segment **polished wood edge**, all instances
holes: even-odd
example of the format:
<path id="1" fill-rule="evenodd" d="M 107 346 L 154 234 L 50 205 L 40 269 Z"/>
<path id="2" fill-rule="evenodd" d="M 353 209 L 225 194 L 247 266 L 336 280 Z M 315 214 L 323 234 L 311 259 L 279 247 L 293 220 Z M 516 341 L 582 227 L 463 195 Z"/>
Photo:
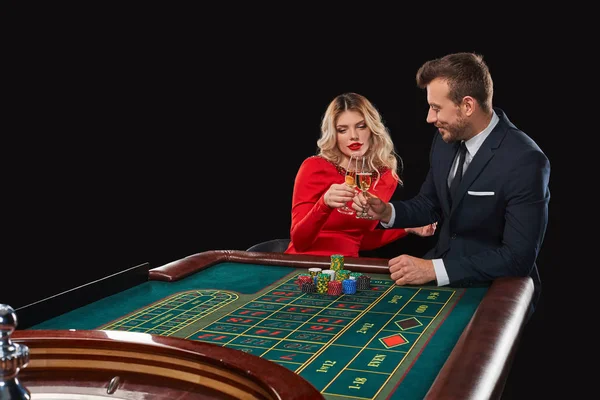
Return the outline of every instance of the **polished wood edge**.
<path id="1" fill-rule="evenodd" d="M 425 399 L 493 399 L 500 398 L 528 312 L 532 300 L 534 288 L 532 278 L 507 277 L 495 280 L 459 339 L 451 354 L 438 374 Z"/>
<path id="2" fill-rule="evenodd" d="M 135 353 L 160 355 L 203 363 L 231 372 L 256 384 L 276 399 L 305 400 L 324 400 L 323 395 L 307 381 L 292 371 L 275 363 L 241 351 L 224 347 L 209 343 L 178 338 L 131 332 L 92 330 L 16 330 L 11 336 L 11 341 L 28 346 L 32 354 L 32 362 L 36 348 L 68 348 L 116 350 L 127 350 Z"/>
<path id="3" fill-rule="evenodd" d="M 298 255 L 279 253 L 257 252 L 251 252 L 236 250 L 213 250 L 191 255 L 150 270 L 149 275 L 149 280 L 176 281 L 221 262 L 235 262 L 239 263 L 294 267 L 299 268 L 305 268 L 318 267 L 324 269 L 328 269 L 331 263 L 330 257 L 324 256 Z M 354 272 L 389 274 L 388 260 L 380 258 L 352 257 L 344 257 L 344 267 Z"/>

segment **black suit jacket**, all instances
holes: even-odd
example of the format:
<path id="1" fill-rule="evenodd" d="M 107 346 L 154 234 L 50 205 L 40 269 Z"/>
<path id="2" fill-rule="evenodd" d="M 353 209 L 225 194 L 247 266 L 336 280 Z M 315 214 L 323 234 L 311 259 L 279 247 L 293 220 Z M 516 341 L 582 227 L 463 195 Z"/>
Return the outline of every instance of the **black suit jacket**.
<path id="1" fill-rule="evenodd" d="M 393 227 L 417 227 L 438 221 L 438 242 L 424 257 L 428 259 L 442 258 L 452 286 L 469 286 L 489 283 L 496 278 L 504 276 L 531 276 L 534 283 L 534 305 L 542 288 L 536 262 L 545 234 L 548 218 L 550 164 L 547 157 L 533 140 L 511 123 L 502 110 L 494 107 L 500 121 L 483 143 L 468 167 L 458 188 L 457 195 L 450 207 L 447 180 L 459 143 L 448 144 L 443 141 L 440 134 L 436 132 L 430 151 L 430 169 L 418 195 L 408 201 L 393 201 L 396 215 Z"/>

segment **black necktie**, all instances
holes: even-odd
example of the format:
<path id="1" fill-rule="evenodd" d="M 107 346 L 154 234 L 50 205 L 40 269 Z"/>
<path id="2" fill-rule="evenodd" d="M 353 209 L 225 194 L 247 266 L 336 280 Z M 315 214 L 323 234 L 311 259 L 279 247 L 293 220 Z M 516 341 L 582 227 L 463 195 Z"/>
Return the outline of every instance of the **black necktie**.
<path id="1" fill-rule="evenodd" d="M 460 146 L 458 152 L 459 154 L 458 167 L 450 188 L 450 197 L 452 201 L 455 196 L 458 187 L 462 179 L 463 171 L 463 167 L 466 155 L 466 146 L 464 141 L 461 141 Z"/>

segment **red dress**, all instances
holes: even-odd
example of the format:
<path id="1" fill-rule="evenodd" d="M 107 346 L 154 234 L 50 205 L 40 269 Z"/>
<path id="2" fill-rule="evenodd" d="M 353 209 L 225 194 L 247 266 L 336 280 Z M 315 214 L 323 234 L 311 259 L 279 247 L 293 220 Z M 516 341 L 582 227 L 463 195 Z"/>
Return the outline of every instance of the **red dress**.
<path id="1" fill-rule="evenodd" d="M 311 156 L 304 161 L 299 169 L 295 181 L 292 202 L 292 218 L 290 234 L 291 241 L 285 253 L 292 254 L 301 254 L 324 255 L 340 254 L 350 257 L 359 257 L 359 250 L 370 250 L 378 248 L 408 234 L 404 229 L 376 229 L 378 221 L 358 219 L 353 215 L 345 215 L 326 205 L 323 197 L 325 193 L 333 183 L 343 183 L 345 175 L 344 169 L 319 156 Z M 397 186 L 397 182 L 392 175 L 390 169 L 380 171 L 381 175 L 376 185 L 374 183 L 369 191 L 386 202 L 390 200 Z"/>

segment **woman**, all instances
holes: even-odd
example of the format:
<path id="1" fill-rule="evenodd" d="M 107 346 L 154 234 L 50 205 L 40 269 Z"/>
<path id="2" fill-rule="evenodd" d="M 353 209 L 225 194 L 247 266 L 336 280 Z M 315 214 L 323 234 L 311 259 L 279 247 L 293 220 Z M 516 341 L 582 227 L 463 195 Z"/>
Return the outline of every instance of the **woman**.
<path id="1" fill-rule="evenodd" d="M 385 201 L 389 201 L 398 185 L 402 183 L 398 173 L 400 158 L 396 155 L 390 135 L 377 109 L 364 96 L 354 93 L 346 93 L 336 97 L 329 105 L 324 115 L 321 127 L 321 136 L 317 142 L 319 150 L 318 154 L 307 158 L 300 167 L 295 180 L 292 202 L 292 220 L 290 234 L 290 244 L 284 253 L 293 254 L 331 255 L 340 254 L 350 257 L 358 257 L 361 250 L 373 250 L 405 236 L 410 232 L 423 236 L 431 236 L 435 231 L 435 224 L 417 228 L 377 229 L 378 222 L 335 211 L 351 201 L 356 194 L 355 189 L 344 183 L 347 164 L 351 155 L 365 156 L 372 171 L 374 181 L 369 190 L 370 194 L 378 197 Z"/>

